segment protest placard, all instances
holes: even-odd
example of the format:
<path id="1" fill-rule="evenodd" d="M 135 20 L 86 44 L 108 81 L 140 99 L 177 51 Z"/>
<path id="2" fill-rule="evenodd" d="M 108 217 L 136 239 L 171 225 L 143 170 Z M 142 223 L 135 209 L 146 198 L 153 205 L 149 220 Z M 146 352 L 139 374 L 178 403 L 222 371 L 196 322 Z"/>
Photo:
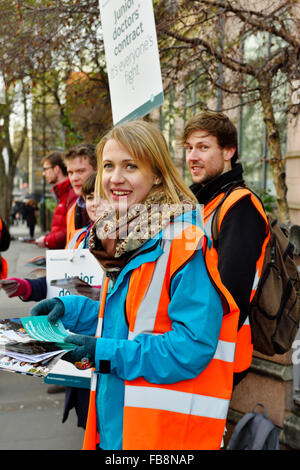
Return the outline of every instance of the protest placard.
<path id="1" fill-rule="evenodd" d="M 72 288 L 70 283 L 63 286 L 61 281 L 56 287 L 52 281 L 66 279 L 76 278 L 78 277 L 91 286 L 100 287 L 103 279 L 103 271 L 96 259 L 90 252 L 88 249 L 84 249 L 66 250 L 48 250 L 46 254 L 46 268 L 47 290 L 47 298 L 58 297 L 62 297 L 66 295 L 78 295 L 78 292 L 75 287 Z"/>
<path id="2" fill-rule="evenodd" d="M 100 14 L 105 51 L 112 109 L 113 120 L 114 124 L 142 117 L 163 103 L 164 98 L 156 31 L 152 0 L 99 0 Z"/>

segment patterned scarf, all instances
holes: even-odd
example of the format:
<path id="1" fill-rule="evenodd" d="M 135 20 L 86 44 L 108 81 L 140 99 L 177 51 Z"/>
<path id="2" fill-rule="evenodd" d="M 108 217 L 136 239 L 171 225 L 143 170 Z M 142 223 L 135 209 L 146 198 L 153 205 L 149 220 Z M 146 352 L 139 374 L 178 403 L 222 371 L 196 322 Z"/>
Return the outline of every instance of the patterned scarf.
<path id="1" fill-rule="evenodd" d="M 179 194 L 180 204 L 169 204 L 165 195 L 162 191 L 151 192 L 144 204 L 137 204 L 129 208 L 126 212 L 119 214 L 113 209 L 106 209 L 94 224 L 90 231 L 89 244 L 89 248 L 91 252 L 96 258 L 106 273 L 118 273 L 126 264 L 135 251 L 141 247 L 144 243 L 153 238 L 171 222 L 175 218 L 188 210 L 192 210 L 196 208 L 196 203 L 183 194 Z"/>

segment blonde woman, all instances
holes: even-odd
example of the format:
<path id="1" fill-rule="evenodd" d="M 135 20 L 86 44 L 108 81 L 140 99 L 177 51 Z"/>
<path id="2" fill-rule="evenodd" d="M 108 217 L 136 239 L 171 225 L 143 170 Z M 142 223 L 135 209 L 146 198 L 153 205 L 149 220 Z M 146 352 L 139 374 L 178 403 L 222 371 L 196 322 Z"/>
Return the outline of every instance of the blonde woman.
<path id="1" fill-rule="evenodd" d="M 32 310 L 32 314 L 48 314 L 51 322 L 61 318 L 65 327 L 77 334 L 68 336 L 65 340 L 77 346 L 65 357 L 79 367 L 85 367 L 88 360 L 94 369 L 91 382 L 90 407 L 83 449 L 119 450 L 124 449 L 218 449 L 221 443 L 232 386 L 232 366 L 228 357 L 222 357 L 230 339 L 234 350 L 234 331 L 237 327 L 238 313 L 229 305 L 232 299 L 221 296 L 222 286 L 217 275 L 213 284 L 208 273 L 214 270 L 208 258 L 205 264 L 206 242 L 201 226 L 194 197 L 180 178 L 171 160 L 165 139 L 156 127 L 143 120 L 119 125 L 102 138 L 97 149 L 99 168 L 96 185 L 99 195 L 106 198 L 111 206 L 92 226 L 89 241 L 89 248 L 106 272 L 100 303 L 83 297 L 67 297 L 44 301 Z M 223 332 L 224 314 L 229 306 L 231 324 Z"/>

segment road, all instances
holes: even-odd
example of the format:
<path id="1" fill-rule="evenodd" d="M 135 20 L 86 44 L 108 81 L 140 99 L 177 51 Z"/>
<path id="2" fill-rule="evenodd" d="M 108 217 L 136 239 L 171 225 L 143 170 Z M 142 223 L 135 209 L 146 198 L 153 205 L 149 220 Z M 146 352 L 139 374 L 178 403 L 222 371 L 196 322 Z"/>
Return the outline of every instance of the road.
<path id="1" fill-rule="evenodd" d="M 49 386 L 44 383 L 42 379 L 4 371 L 0 371 L 0 421 L 1 425 L 0 442 L 0 450 L 80 450 L 82 445 L 84 430 L 77 427 L 77 418 L 74 408 L 70 413 L 68 419 L 65 423 L 61 423 L 64 401 L 64 393 L 54 394 L 46 393 Z M 43 250 L 34 245 L 19 241 L 17 236 L 28 236 L 28 229 L 24 224 L 17 227 L 12 227 L 10 233 L 16 239 L 12 241 L 8 251 L 4 252 L 3 256 L 7 259 L 9 267 L 9 277 L 33 277 L 33 267 L 25 266 L 26 262 L 33 257 L 44 254 Z M 27 316 L 35 302 L 23 302 L 18 298 L 8 298 L 4 291 L 0 291 L 0 318 Z M 40 233 L 36 230 L 36 236 Z"/>

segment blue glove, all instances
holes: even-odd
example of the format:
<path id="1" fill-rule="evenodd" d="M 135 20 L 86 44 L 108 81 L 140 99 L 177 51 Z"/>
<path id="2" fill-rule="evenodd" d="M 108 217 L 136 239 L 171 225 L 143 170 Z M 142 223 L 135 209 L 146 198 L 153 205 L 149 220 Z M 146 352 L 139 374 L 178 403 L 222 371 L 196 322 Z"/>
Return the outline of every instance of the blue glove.
<path id="1" fill-rule="evenodd" d="M 95 355 L 96 343 L 97 339 L 95 337 L 84 335 L 77 335 L 73 334 L 66 337 L 64 339 L 65 342 L 77 345 L 74 349 L 63 356 L 63 360 L 73 363 L 78 369 L 86 369 L 95 366 Z"/>
<path id="2" fill-rule="evenodd" d="M 65 312 L 65 308 L 63 302 L 57 298 L 52 298 L 50 299 L 46 299 L 40 302 L 34 307 L 30 310 L 30 315 L 34 316 L 47 315 L 50 323 L 54 324 L 63 316 Z"/>

